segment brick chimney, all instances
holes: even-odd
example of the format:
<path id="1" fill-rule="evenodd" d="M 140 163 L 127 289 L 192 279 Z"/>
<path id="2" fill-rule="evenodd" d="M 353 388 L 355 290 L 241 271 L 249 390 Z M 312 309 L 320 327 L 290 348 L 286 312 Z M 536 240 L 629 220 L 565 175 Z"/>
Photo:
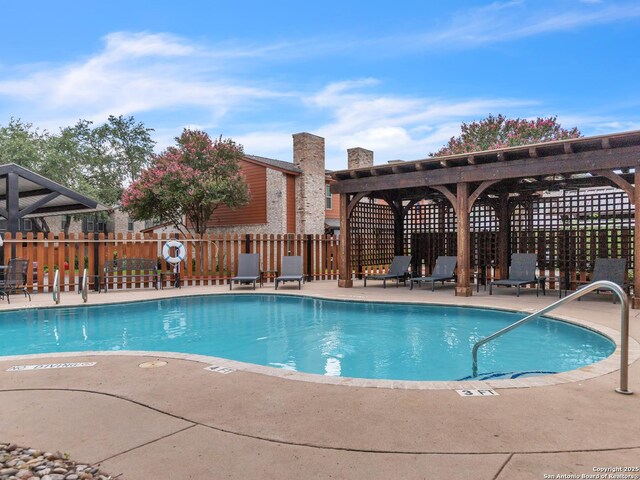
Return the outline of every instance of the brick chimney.
<path id="1" fill-rule="evenodd" d="M 324 138 L 308 133 L 293 134 L 293 163 L 304 172 L 296 178 L 296 232 L 304 234 L 323 234 L 325 229 L 325 142 Z"/>
<path id="2" fill-rule="evenodd" d="M 353 169 L 369 167 L 373 167 L 373 158 L 374 152 L 363 148 L 358 147 L 356 148 L 352 148 L 347 150 L 348 156 L 348 169 Z"/>

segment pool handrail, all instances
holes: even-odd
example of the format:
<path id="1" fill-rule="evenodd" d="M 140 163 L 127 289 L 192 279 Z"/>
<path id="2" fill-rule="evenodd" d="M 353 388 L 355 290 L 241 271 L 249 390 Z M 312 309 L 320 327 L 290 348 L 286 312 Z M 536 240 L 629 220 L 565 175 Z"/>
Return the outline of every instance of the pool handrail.
<path id="1" fill-rule="evenodd" d="M 84 303 L 87 303 L 88 299 L 88 271 L 85 267 L 83 274 L 81 286 L 81 290 L 82 298 Z"/>
<path id="2" fill-rule="evenodd" d="M 629 338 L 629 303 L 627 295 L 621 287 L 615 283 L 607 280 L 601 280 L 593 283 L 559 300 L 492 334 L 480 340 L 475 343 L 472 350 L 473 362 L 472 376 L 477 378 L 478 362 L 477 357 L 479 348 L 487 343 L 532 320 L 536 319 L 566 303 L 570 302 L 599 289 L 610 290 L 618 297 L 621 303 L 621 333 L 620 386 L 614 390 L 622 394 L 632 394 L 633 392 L 628 389 L 628 360 Z"/>
<path id="3" fill-rule="evenodd" d="M 56 304 L 60 304 L 60 292 L 59 275 L 60 271 L 61 270 L 57 269 L 55 271 L 53 287 L 52 291 L 53 297 L 53 299 Z"/>

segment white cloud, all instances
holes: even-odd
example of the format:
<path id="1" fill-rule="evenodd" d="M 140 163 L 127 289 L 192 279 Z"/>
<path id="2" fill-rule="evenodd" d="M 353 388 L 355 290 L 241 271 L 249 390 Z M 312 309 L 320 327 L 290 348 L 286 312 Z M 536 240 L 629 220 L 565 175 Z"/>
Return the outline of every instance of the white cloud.
<path id="1" fill-rule="evenodd" d="M 364 79 L 332 83 L 302 101 L 315 108 L 319 118 L 329 118 L 326 122 L 317 124 L 310 132 L 325 137 L 326 143 L 327 169 L 346 169 L 346 149 L 354 147 L 363 147 L 374 151 L 376 163 L 382 163 L 392 159 L 413 159 L 424 158 L 447 142 L 450 137 L 459 134 L 460 122 L 475 118 L 482 118 L 489 113 L 499 113 L 509 109 L 529 107 L 537 103 L 524 99 L 492 98 L 451 100 L 389 95 L 365 91 L 370 87 L 379 85 L 376 79 Z M 236 137 L 245 147 L 246 152 L 290 161 L 292 148 L 291 132 L 276 127 L 271 130 L 262 130 Z"/>
<path id="2" fill-rule="evenodd" d="M 225 57 L 230 63 L 235 51 L 239 58 L 250 54 L 248 49 L 218 51 L 213 48 L 206 49 L 190 44 L 183 39 L 167 34 L 133 33 L 120 33 L 106 35 L 104 50 L 84 60 L 61 66 L 42 65 L 31 69 L 36 70 L 17 78 L 0 80 L 0 96 L 7 96 L 12 101 L 36 106 L 41 116 L 96 118 L 102 120 L 110 114 L 128 114 L 177 108 L 206 109 L 213 118 L 221 118 L 230 108 L 256 100 L 285 96 L 287 92 L 279 92 L 246 82 L 238 82 L 222 72 L 226 66 L 224 60 L 212 61 L 213 56 Z"/>
<path id="3" fill-rule="evenodd" d="M 466 9 L 453 16 L 449 24 L 445 28 L 428 30 L 419 34 L 410 34 L 406 36 L 383 40 L 384 43 L 404 44 L 406 48 L 471 48 L 549 33 L 565 31 L 595 25 L 634 20 L 640 17 L 640 6 L 636 2 L 630 3 L 604 4 L 597 0 L 581 0 L 582 6 L 568 6 L 564 3 L 556 1 L 550 3 L 542 2 L 532 7 L 523 1 L 497 2 L 474 9 Z"/>

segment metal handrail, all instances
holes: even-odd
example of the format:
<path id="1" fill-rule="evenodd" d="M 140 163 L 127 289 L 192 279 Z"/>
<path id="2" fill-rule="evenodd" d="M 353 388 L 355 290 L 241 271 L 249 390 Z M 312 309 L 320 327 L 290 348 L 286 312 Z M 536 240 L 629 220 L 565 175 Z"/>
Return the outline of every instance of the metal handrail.
<path id="1" fill-rule="evenodd" d="M 82 298 L 84 303 L 87 303 L 88 299 L 88 270 L 85 268 L 83 272 L 81 287 Z"/>
<path id="2" fill-rule="evenodd" d="M 56 269 L 54 279 L 53 290 L 52 288 L 53 299 L 56 304 L 60 304 L 60 292 L 59 273 L 59 269 Z"/>
<path id="3" fill-rule="evenodd" d="M 566 303 L 570 302 L 599 289 L 608 290 L 612 291 L 619 299 L 621 303 L 621 344 L 620 387 L 615 389 L 617 393 L 626 394 L 634 393 L 628 389 L 628 359 L 629 337 L 629 304 L 627 296 L 622 288 L 614 282 L 603 280 L 594 282 L 540 310 L 482 339 L 475 343 L 472 350 L 473 360 L 473 377 L 477 377 L 478 363 L 477 357 L 479 347 L 507 333 L 512 330 L 553 310 Z"/>

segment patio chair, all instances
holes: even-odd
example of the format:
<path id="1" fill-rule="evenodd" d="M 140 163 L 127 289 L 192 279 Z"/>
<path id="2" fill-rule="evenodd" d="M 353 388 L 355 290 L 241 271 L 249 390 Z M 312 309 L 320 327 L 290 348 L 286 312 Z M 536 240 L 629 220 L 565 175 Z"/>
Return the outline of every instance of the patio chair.
<path id="1" fill-rule="evenodd" d="M 383 280 L 383 288 L 386 288 L 386 281 L 390 279 L 396 279 L 396 286 L 398 287 L 401 278 L 406 285 L 406 278 L 408 274 L 408 271 L 412 256 L 395 256 L 389 269 L 386 274 L 377 274 L 365 276 L 364 281 L 364 286 L 366 287 L 368 279 L 379 280 Z"/>
<path id="2" fill-rule="evenodd" d="M 232 286 L 234 282 L 241 284 L 253 284 L 254 291 L 256 287 L 256 283 L 260 278 L 260 273 L 259 262 L 260 258 L 259 254 L 239 254 L 238 259 L 238 267 L 237 276 L 231 278 L 229 284 L 230 290 L 232 290 Z"/>
<path id="3" fill-rule="evenodd" d="M 275 290 L 277 290 L 279 283 L 293 282 L 297 281 L 298 283 L 299 289 L 301 289 L 301 284 L 304 280 L 303 269 L 303 260 L 301 256 L 285 256 L 282 260 L 282 274 L 275 279 Z"/>
<path id="4" fill-rule="evenodd" d="M 435 267 L 430 276 L 424 277 L 410 278 L 410 289 L 412 290 L 416 282 L 419 288 L 422 282 L 431 282 L 431 290 L 434 291 L 435 282 L 442 282 L 444 285 L 444 281 L 455 280 L 454 270 L 455 270 L 457 263 L 457 257 L 453 256 L 439 256 L 436 261 Z"/>
<path id="5" fill-rule="evenodd" d="M 537 258 L 536 254 L 520 253 L 516 253 L 511 255 L 511 265 L 508 279 L 499 280 L 490 282 L 490 295 L 492 295 L 492 288 L 494 285 L 499 286 L 513 286 L 517 287 L 517 295 L 519 298 L 521 286 L 529 284 L 536 284 L 536 295 L 538 295 L 539 282 L 536 276 L 536 262 Z"/>
<path id="6" fill-rule="evenodd" d="M 10 303 L 10 295 L 14 294 L 19 291 L 23 293 L 31 302 L 31 297 L 26 287 L 27 275 L 27 269 L 29 264 L 29 260 L 23 259 L 10 259 L 8 265 L 4 271 L 4 277 L 0 285 L 0 298 L 4 298 L 6 296 L 8 303 Z"/>
<path id="7" fill-rule="evenodd" d="M 597 281 L 606 280 L 610 281 L 618 285 L 628 293 L 629 287 L 626 281 L 627 260 L 623 258 L 598 258 L 595 260 L 593 273 L 591 281 L 584 285 L 580 286 L 577 290 L 584 288 L 590 284 Z M 616 302 L 617 295 L 612 295 L 614 305 Z M 599 293 L 599 288 L 595 293 Z M 581 297 L 577 299 L 581 301 Z"/>

